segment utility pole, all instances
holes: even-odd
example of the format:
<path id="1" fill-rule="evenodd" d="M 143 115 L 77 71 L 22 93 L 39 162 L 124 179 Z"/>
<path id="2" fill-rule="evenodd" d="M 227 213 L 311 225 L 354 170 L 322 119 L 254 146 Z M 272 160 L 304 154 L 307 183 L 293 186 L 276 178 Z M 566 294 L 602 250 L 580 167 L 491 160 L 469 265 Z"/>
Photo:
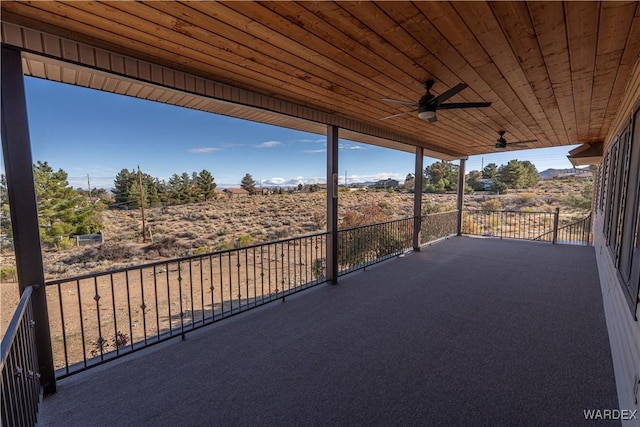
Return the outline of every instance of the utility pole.
<path id="1" fill-rule="evenodd" d="M 142 218 L 142 230 L 143 242 L 147 243 L 146 230 L 146 225 L 144 205 L 144 193 L 142 183 L 142 178 L 140 168 L 138 164 L 138 177 L 139 183 L 140 199 Z"/>
<path id="2" fill-rule="evenodd" d="M 93 201 L 92 200 L 91 195 L 91 189 L 90 178 L 89 174 L 87 174 L 88 190 L 89 202 Z"/>

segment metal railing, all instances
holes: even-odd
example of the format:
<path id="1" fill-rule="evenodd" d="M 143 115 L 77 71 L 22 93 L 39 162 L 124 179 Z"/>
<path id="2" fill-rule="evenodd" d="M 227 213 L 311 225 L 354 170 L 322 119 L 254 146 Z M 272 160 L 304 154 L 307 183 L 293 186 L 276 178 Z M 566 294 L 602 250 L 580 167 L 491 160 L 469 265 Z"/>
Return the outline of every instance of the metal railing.
<path id="1" fill-rule="evenodd" d="M 463 212 L 462 229 L 463 234 L 495 237 L 517 239 L 534 240 L 539 236 L 550 232 L 553 237 L 554 227 L 554 222 L 556 224 L 557 212 L 498 211 L 476 210 L 467 210 Z"/>
<path id="2" fill-rule="evenodd" d="M 541 241 L 546 241 L 554 243 L 576 245 L 592 245 L 591 226 L 591 213 L 584 219 L 561 226 L 559 224 L 559 208 L 552 212 L 502 211 L 468 210 L 463 213 L 462 234 Z"/>
<path id="3" fill-rule="evenodd" d="M 343 229 L 338 231 L 338 255 L 339 275 L 343 275 L 393 257 L 398 255 L 412 247 L 414 221 L 413 217 L 397 220 Z"/>
<path id="4" fill-rule="evenodd" d="M 2 341 L 1 384 L 1 418 L 3 426 L 32 426 L 36 425 L 42 395 L 38 365 L 34 327 L 35 325 L 31 300 L 33 287 L 26 287 L 22 294 L 20 301 Z"/>
<path id="5" fill-rule="evenodd" d="M 422 244 L 456 234 L 457 221 L 458 211 L 456 210 L 428 214 L 421 216 L 421 224 L 420 243 Z"/>
<path id="6" fill-rule="evenodd" d="M 326 233 L 315 234 L 202 255 L 197 255 L 69 278 L 53 280 L 46 283 L 52 345 L 57 378 L 61 378 L 137 350 L 186 333 L 202 326 L 284 297 L 325 281 L 325 269 Z"/>
<path id="7" fill-rule="evenodd" d="M 62 378 L 146 347 L 186 333 L 203 326 L 326 281 L 326 256 L 327 232 L 234 249 L 129 267 L 104 272 L 48 281 L 46 285 L 52 345 L 57 378 Z M 414 218 L 386 222 L 338 230 L 338 254 L 339 276 L 398 255 L 412 247 Z M 437 229 L 431 235 L 440 235 L 450 220 L 443 221 L 450 213 L 434 215 L 431 226 Z"/>
<path id="8" fill-rule="evenodd" d="M 591 222 L 592 216 L 590 212 L 589 215 L 583 219 L 558 227 L 556 234 L 556 243 L 563 244 L 593 246 L 593 240 L 591 232 Z M 553 232 L 547 232 L 535 238 L 534 240 L 545 241 L 553 241 Z"/>

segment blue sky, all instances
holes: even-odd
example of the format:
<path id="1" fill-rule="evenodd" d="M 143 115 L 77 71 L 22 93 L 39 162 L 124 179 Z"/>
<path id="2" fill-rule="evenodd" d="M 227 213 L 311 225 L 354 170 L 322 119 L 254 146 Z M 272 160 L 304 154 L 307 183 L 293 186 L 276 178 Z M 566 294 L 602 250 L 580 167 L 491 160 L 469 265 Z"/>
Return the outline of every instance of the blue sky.
<path id="1" fill-rule="evenodd" d="M 71 186 L 87 188 L 87 173 L 94 187 L 112 188 L 114 175 L 123 168 L 134 169 L 139 164 L 143 172 L 164 180 L 175 173 L 209 170 L 220 187 L 238 186 L 245 173 L 250 173 L 256 181 L 266 184 L 287 185 L 325 181 L 326 137 L 138 99 L 27 77 L 25 81 L 33 160 L 47 161 L 55 170 L 61 168 L 68 173 Z M 368 181 L 391 177 L 402 181 L 414 168 L 414 154 L 344 140 L 340 140 L 339 167 L 342 183 L 346 171 L 349 182 Z M 572 146 L 550 149 L 521 151 L 470 157 L 466 170 L 478 169 L 491 162 L 502 164 L 514 158 L 533 161 L 539 171 L 549 168 L 571 168 L 566 156 Z M 425 166 L 436 159 L 425 158 Z"/>

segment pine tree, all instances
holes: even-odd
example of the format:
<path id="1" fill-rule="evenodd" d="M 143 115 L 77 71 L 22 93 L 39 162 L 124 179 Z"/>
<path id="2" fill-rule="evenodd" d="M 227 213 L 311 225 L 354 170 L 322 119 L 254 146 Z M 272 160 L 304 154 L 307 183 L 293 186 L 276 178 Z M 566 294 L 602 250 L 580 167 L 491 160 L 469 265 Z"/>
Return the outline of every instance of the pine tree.
<path id="1" fill-rule="evenodd" d="M 41 238 L 43 242 L 52 243 L 56 237 L 67 237 L 73 234 L 84 234 L 99 231 L 101 224 L 101 220 L 96 208 L 70 186 L 67 180 L 68 174 L 61 169 L 56 172 L 45 162 L 38 161 L 34 168 L 34 176 Z"/>
<path id="2" fill-rule="evenodd" d="M 498 166 L 494 163 L 489 163 L 484 167 L 482 171 L 482 175 L 484 179 L 492 179 L 497 178 L 498 172 Z"/>
<path id="3" fill-rule="evenodd" d="M 142 205 L 142 201 L 144 198 L 144 208 L 149 206 L 147 194 L 144 184 L 141 190 L 138 182 L 134 181 L 130 188 L 129 193 L 129 197 L 127 203 L 128 206 L 132 208 L 140 208 Z"/>
<path id="4" fill-rule="evenodd" d="M 198 191 L 198 195 L 205 201 L 215 198 L 215 189 L 217 185 L 214 181 L 214 178 L 209 171 L 203 170 L 197 175 L 196 182 L 196 186 Z"/>
<path id="5" fill-rule="evenodd" d="M 131 172 L 127 169 L 123 169 L 115 176 L 114 183 L 114 187 L 112 190 L 116 204 L 126 204 L 129 200 L 129 193 L 132 185 L 137 179 L 137 174 L 131 170 Z"/>
<path id="6" fill-rule="evenodd" d="M 250 195 L 254 195 L 256 191 L 255 182 L 251 175 L 248 173 L 242 178 L 240 186 L 244 189 L 249 192 Z"/>

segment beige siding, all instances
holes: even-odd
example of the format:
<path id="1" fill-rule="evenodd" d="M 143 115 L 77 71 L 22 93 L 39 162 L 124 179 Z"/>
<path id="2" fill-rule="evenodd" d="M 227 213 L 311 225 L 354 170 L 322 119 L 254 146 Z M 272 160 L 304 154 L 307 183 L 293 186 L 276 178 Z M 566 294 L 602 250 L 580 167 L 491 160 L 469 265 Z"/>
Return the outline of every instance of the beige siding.
<path id="1" fill-rule="evenodd" d="M 611 258 L 610 252 L 606 246 L 604 236 L 597 231 L 603 230 L 602 215 L 598 215 L 594 223 L 595 235 L 595 247 L 603 298 L 604 309 L 606 317 L 617 387 L 620 409 L 640 410 L 640 406 L 635 400 L 640 398 L 640 392 L 634 397 L 635 382 L 640 374 L 640 322 L 634 320 L 617 277 L 617 271 Z M 626 426 L 639 425 L 640 419 L 633 423 L 629 422 Z M 640 307 L 635 314 L 640 317 Z"/>
<path id="2" fill-rule="evenodd" d="M 640 391 L 633 392 L 640 377 L 640 321 L 634 320 L 618 278 L 618 273 L 606 242 L 606 238 L 603 233 L 603 214 L 596 212 L 594 224 L 594 240 L 604 306 L 615 374 L 619 401 L 621 409 L 637 409 L 640 414 Z M 640 101 L 640 61 L 636 61 L 632 76 L 628 82 L 613 125 L 604 144 L 608 147 L 612 143 L 615 137 L 628 122 Z M 635 426 L 640 425 L 640 415 L 633 423 L 629 421 L 622 425 Z M 640 318 L 640 306 L 636 306 L 636 317 Z M 634 140 L 634 145 L 640 142 Z"/>

